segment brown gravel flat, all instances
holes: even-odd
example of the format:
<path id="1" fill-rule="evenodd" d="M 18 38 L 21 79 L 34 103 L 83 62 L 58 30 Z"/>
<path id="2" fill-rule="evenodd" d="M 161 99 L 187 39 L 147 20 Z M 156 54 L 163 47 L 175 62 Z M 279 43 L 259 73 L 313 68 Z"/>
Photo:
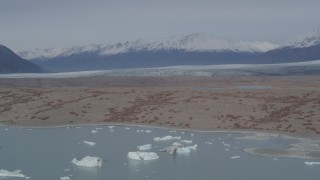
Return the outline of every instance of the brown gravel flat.
<path id="1" fill-rule="evenodd" d="M 0 79 L 0 123 L 5 125 L 24 126 L 53 126 L 64 125 L 118 123 L 143 124 L 179 128 L 202 130 L 253 130 L 267 132 L 285 133 L 302 136 L 320 137 L 320 76 L 290 76 L 288 77 L 247 77 L 219 78 L 162 78 L 140 77 L 96 77 L 61 79 Z"/>

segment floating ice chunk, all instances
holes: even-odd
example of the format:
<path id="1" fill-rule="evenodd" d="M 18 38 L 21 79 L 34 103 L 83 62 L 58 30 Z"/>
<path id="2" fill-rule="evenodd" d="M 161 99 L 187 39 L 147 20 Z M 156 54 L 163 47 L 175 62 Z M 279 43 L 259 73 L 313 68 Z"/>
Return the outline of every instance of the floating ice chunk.
<path id="1" fill-rule="evenodd" d="M 176 146 L 182 146 L 182 144 L 178 142 L 175 142 L 171 145 Z"/>
<path id="2" fill-rule="evenodd" d="M 111 129 L 108 131 L 113 132 L 114 132 L 114 129 Z"/>
<path id="3" fill-rule="evenodd" d="M 181 134 L 185 134 L 185 132 L 181 132 Z"/>
<path id="4" fill-rule="evenodd" d="M 146 130 L 145 133 L 152 133 L 152 131 L 150 130 Z"/>
<path id="5" fill-rule="evenodd" d="M 66 176 L 64 177 L 60 177 L 60 180 L 70 180 L 70 177 Z"/>
<path id="6" fill-rule="evenodd" d="M 83 143 L 87 145 L 92 146 L 96 145 L 96 143 L 94 142 L 87 141 L 83 141 Z"/>
<path id="7" fill-rule="evenodd" d="M 75 158 L 70 162 L 78 166 L 89 167 L 101 167 L 102 165 L 102 158 L 98 157 L 93 157 L 87 156 L 81 159 L 82 160 L 78 160 Z"/>
<path id="8" fill-rule="evenodd" d="M 139 132 L 143 133 L 145 131 L 143 130 L 137 130 L 137 133 L 141 133 Z"/>
<path id="9" fill-rule="evenodd" d="M 65 172 L 66 170 L 66 172 L 71 170 L 69 169 L 64 169 Z"/>
<path id="10" fill-rule="evenodd" d="M 229 149 L 225 149 L 225 151 L 229 151 Z"/>
<path id="11" fill-rule="evenodd" d="M 158 153 L 150 152 L 129 152 L 127 156 L 129 159 L 136 160 L 145 160 L 145 161 L 158 159 L 160 157 L 156 154 Z"/>
<path id="12" fill-rule="evenodd" d="M 156 137 L 155 136 L 154 141 L 164 141 L 175 140 L 179 140 L 182 138 L 179 136 L 174 137 L 169 135 L 168 136 L 160 137 Z"/>
<path id="13" fill-rule="evenodd" d="M 176 154 L 177 153 L 178 154 L 189 155 L 190 154 L 192 150 L 196 150 L 197 148 L 197 144 L 196 144 L 192 146 L 182 147 L 177 148 Z"/>
<path id="14" fill-rule="evenodd" d="M 130 130 L 130 128 L 129 127 L 125 127 L 125 130 Z"/>
<path id="15" fill-rule="evenodd" d="M 8 131 L 8 128 L 5 128 L 5 131 Z"/>
<path id="16" fill-rule="evenodd" d="M 97 130 L 92 130 L 91 132 L 94 134 L 98 132 Z"/>
<path id="17" fill-rule="evenodd" d="M 303 162 L 307 165 L 320 165 L 320 162 Z"/>
<path id="18" fill-rule="evenodd" d="M 176 133 L 176 131 L 172 130 L 168 131 L 171 133 Z"/>
<path id="19" fill-rule="evenodd" d="M 192 144 L 193 141 L 191 140 L 182 140 L 179 142 L 187 144 Z"/>
<path id="20" fill-rule="evenodd" d="M 30 177 L 28 177 L 23 174 L 22 174 L 21 170 L 17 170 L 12 172 L 2 169 L 0 171 L 0 178 L 7 178 L 14 177 L 21 178 L 30 179 Z"/>
<path id="21" fill-rule="evenodd" d="M 150 144 L 144 144 L 146 145 L 137 146 L 138 150 L 141 151 L 146 151 L 151 149 L 152 147 L 152 145 Z"/>
<path id="22" fill-rule="evenodd" d="M 109 129 L 113 129 L 115 127 L 113 126 L 108 126 Z"/>
<path id="23" fill-rule="evenodd" d="M 98 128 L 97 126 L 96 130 L 103 130 L 103 128 Z"/>
<path id="24" fill-rule="evenodd" d="M 189 134 L 192 136 L 194 136 L 194 134 Z"/>
<path id="25" fill-rule="evenodd" d="M 212 142 L 206 141 L 205 144 L 212 145 Z"/>
<path id="26" fill-rule="evenodd" d="M 237 159 L 241 157 L 239 156 L 233 156 L 229 158 L 233 159 Z"/>

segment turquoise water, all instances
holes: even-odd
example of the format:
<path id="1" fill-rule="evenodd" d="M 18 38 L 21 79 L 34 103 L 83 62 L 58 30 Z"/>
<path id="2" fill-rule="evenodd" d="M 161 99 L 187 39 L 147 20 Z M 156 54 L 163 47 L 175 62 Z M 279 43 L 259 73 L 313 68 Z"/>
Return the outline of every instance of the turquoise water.
<path id="1" fill-rule="evenodd" d="M 242 148 L 253 147 L 263 147 L 284 148 L 286 143 L 284 139 L 278 138 L 272 138 L 266 141 L 246 140 L 239 140 L 234 138 L 246 135 L 241 133 L 224 133 L 220 132 L 208 133 L 181 131 L 172 131 L 168 129 L 141 127 L 117 126 L 111 129 L 106 126 L 93 126 L 50 128 L 36 128 L 32 129 L 11 127 L 0 127 L 0 169 L 11 171 L 19 169 L 24 174 L 36 180 L 55 180 L 68 175 L 69 179 L 92 180 L 100 180 L 111 179 L 120 180 L 129 179 L 136 180 L 147 179 L 162 180 L 167 179 L 196 180 L 230 180 L 234 179 L 241 180 L 260 180 L 281 179 L 300 180 L 304 179 L 313 180 L 318 180 L 320 176 L 320 166 L 305 166 L 304 159 L 276 158 L 255 156 L 243 152 Z M 183 139 L 191 140 L 199 147 L 188 155 L 176 154 L 169 154 L 165 152 L 157 152 L 175 141 L 158 142 L 154 141 L 153 137 L 162 137 L 167 135 L 179 136 Z M 153 147 L 150 151 L 155 152 L 159 155 L 159 159 L 148 161 L 129 160 L 127 156 L 129 151 L 137 151 L 137 146 L 152 143 Z M 89 168 L 77 166 L 69 162 L 74 158 L 80 159 L 86 156 L 97 156 L 103 158 L 103 167 Z M 84 145 L 83 141 L 89 141 L 96 142 L 95 146 Z M 151 130 L 151 133 L 137 132 L 137 130 Z M 233 156 L 241 156 L 232 160 Z M 97 128 L 97 133 L 91 133 Z M 9 178 L 13 180 L 22 178 Z"/>

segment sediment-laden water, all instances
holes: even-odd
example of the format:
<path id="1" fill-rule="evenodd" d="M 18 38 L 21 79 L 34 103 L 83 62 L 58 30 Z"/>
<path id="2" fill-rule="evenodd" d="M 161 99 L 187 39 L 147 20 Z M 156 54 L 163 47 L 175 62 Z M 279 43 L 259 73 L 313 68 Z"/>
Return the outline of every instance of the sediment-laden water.
<path id="1" fill-rule="evenodd" d="M 24 179 L 22 175 L 36 180 L 79 179 L 83 180 L 128 179 L 136 180 L 147 179 L 161 180 L 166 179 L 196 180 L 228 179 L 259 180 L 282 179 L 299 180 L 303 179 L 318 180 L 320 176 L 320 166 L 315 163 L 308 164 L 304 162 L 320 162 L 315 159 L 280 158 L 274 157 L 272 153 L 267 156 L 258 156 L 247 153 L 243 150 L 248 148 L 269 149 L 289 149 L 291 143 L 299 144 L 301 140 L 274 135 L 250 136 L 252 133 L 218 132 L 207 133 L 146 127 L 114 126 L 93 126 L 46 128 L 23 128 L 2 126 L 0 130 L 0 178 L 10 171 L 15 176 L 21 174 L 21 177 L 10 177 L 10 179 Z M 128 158 L 128 152 L 138 152 L 137 146 L 150 144 L 151 149 L 144 152 L 154 152 L 160 157 L 153 160 L 133 160 Z M 74 158 L 79 161 L 86 156 L 102 158 L 102 166 L 92 167 L 83 167 L 71 162 Z M 178 153 L 158 152 L 164 148 L 170 146 L 175 142 L 179 142 L 185 147 L 197 145 L 195 149 Z M 170 141 L 170 137 L 162 138 L 168 135 L 172 136 Z M 317 146 L 317 142 L 312 145 Z M 145 146 L 147 150 L 150 146 Z"/>

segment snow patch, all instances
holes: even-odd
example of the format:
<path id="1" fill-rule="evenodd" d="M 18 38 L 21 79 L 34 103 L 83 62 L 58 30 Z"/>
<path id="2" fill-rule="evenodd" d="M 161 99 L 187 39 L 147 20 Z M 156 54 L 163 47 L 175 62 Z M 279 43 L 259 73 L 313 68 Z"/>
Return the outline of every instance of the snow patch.
<path id="1" fill-rule="evenodd" d="M 98 157 L 95 157 L 87 156 L 81 159 L 82 160 L 78 160 L 75 158 L 70 162 L 78 166 L 87 167 L 101 167 L 102 165 L 102 158 Z"/>
<path id="2" fill-rule="evenodd" d="M 158 153 L 150 152 L 129 152 L 127 156 L 129 159 L 136 160 L 145 160 L 145 161 L 158 159 L 160 157 L 156 154 Z"/>

